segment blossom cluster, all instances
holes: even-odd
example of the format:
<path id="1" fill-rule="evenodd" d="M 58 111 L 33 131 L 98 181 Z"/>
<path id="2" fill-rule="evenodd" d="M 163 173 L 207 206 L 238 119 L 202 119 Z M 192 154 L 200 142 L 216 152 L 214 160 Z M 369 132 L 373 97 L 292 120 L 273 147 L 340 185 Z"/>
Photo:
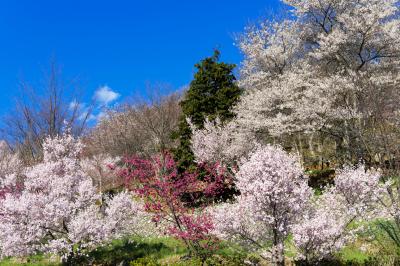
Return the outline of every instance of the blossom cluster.
<path id="1" fill-rule="evenodd" d="M 181 240 L 185 243 L 190 252 L 200 255 L 204 250 L 213 248 L 215 240 L 211 233 L 214 227 L 213 223 L 210 216 L 204 209 L 204 205 L 208 203 L 208 199 L 216 199 L 223 196 L 221 193 L 232 182 L 225 168 L 217 164 L 211 165 L 201 165 L 198 167 L 207 173 L 189 172 L 179 173 L 177 165 L 170 153 L 164 153 L 148 159 L 133 156 L 125 159 L 126 167 L 121 169 L 119 175 L 125 179 L 127 187 L 144 200 L 145 206 L 145 210 L 152 215 L 152 219 L 157 226 L 161 225 L 164 232 Z"/>
<path id="2" fill-rule="evenodd" d="M 213 212 L 218 235 L 239 239 L 265 254 L 269 252 L 273 261 L 282 261 L 284 249 L 284 242 L 294 224 L 299 221 L 307 207 L 312 191 L 307 183 L 307 179 L 304 175 L 297 158 L 286 153 L 282 148 L 273 146 L 265 146 L 258 149 L 249 155 L 248 159 L 242 161 L 239 170 L 236 174 L 237 186 L 241 194 L 237 199 L 236 203 L 219 206 Z M 267 246 L 270 241 L 273 245 L 272 249 Z"/>
<path id="3" fill-rule="evenodd" d="M 338 171 L 335 180 L 335 185 L 325 188 L 323 195 L 315 195 L 310 187 L 296 156 L 288 155 L 282 148 L 274 146 L 264 146 L 251 153 L 248 158 L 243 160 L 236 174 L 237 186 L 241 193 L 234 203 L 227 203 L 215 206 L 210 209 L 214 223 L 215 233 L 218 237 L 236 242 L 259 253 L 262 257 L 276 263 L 281 264 L 284 259 L 285 242 L 291 234 L 298 253 L 297 259 L 315 263 L 322 258 L 329 258 L 347 244 L 355 239 L 356 234 L 364 228 L 356 225 L 362 221 L 368 221 L 379 218 L 388 217 L 386 212 L 391 209 L 384 203 L 389 199 L 388 190 L 388 184 L 380 182 L 381 176 L 378 171 L 368 170 L 362 165 L 355 167 L 346 167 Z"/>
<path id="4" fill-rule="evenodd" d="M 48 252 L 60 254 L 67 258 L 74 254 L 83 252 L 127 231 L 134 232 L 139 221 L 144 218 L 142 203 L 133 200 L 131 193 L 125 192 L 116 195 L 105 203 L 101 204 L 101 196 L 96 190 L 91 178 L 84 173 L 81 167 L 79 156 L 83 146 L 81 142 L 67 133 L 53 138 L 47 138 L 43 144 L 44 154 L 43 162 L 28 168 L 24 170 L 23 188 L 17 193 L 7 193 L 0 203 L 0 244 L 2 256 L 22 256 L 42 252 Z"/>

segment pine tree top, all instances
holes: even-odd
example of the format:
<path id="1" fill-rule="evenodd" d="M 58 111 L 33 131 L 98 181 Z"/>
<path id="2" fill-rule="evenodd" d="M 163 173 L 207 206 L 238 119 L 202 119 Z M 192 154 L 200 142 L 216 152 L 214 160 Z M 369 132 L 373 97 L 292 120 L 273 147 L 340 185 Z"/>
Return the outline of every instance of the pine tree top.
<path id="1" fill-rule="evenodd" d="M 202 127 L 205 119 L 207 116 L 211 121 L 218 117 L 223 121 L 233 117 L 235 115 L 231 112 L 231 108 L 237 101 L 242 91 L 238 86 L 233 71 L 236 66 L 235 64 L 229 64 L 219 61 L 220 57 L 220 52 L 215 49 L 213 56 L 205 58 L 195 65 L 197 70 L 183 101 L 181 103 L 184 115 L 190 118 L 192 122 L 198 127 Z"/>

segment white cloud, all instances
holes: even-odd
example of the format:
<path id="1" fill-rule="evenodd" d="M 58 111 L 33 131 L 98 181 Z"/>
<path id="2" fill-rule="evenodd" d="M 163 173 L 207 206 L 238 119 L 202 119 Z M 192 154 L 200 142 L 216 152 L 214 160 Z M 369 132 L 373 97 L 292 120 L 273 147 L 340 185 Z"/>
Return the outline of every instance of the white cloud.
<path id="1" fill-rule="evenodd" d="M 89 111 L 85 111 L 83 112 L 78 116 L 78 120 L 82 121 L 85 120 L 88 122 L 92 121 L 96 121 L 97 119 L 97 117 L 93 114 L 87 112 Z"/>
<path id="2" fill-rule="evenodd" d="M 95 118 L 92 113 L 91 115 L 90 112 L 91 112 L 89 107 L 88 107 L 86 103 L 83 103 L 79 102 L 75 99 L 69 103 L 69 110 L 75 112 L 76 112 L 77 118 L 79 120 L 85 120 L 89 121 L 91 120 L 95 120 Z"/>
<path id="3" fill-rule="evenodd" d="M 120 94 L 114 91 L 109 87 L 106 85 L 99 88 L 99 89 L 95 91 L 94 98 L 102 104 L 105 105 L 107 105 L 115 100 L 120 97 Z"/>
<path id="4" fill-rule="evenodd" d="M 102 111 L 103 112 L 98 113 L 97 118 L 96 116 L 97 121 L 100 121 L 106 118 L 107 117 L 107 113 Z"/>
<path id="5" fill-rule="evenodd" d="M 85 109 L 86 104 L 85 103 L 81 103 L 79 102 L 75 99 L 69 103 L 69 110 L 73 111 L 74 110 L 78 110 Z"/>

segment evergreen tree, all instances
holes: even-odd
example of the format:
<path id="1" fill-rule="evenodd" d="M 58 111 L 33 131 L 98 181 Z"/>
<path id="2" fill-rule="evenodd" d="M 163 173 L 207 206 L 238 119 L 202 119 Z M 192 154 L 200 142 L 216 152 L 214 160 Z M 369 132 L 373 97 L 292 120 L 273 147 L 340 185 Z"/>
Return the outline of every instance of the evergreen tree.
<path id="1" fill-rule="evenodd" d="M 202 128 L 206 118 L 212 121 L 218 118 L 223 122 L 232 118 L 236 115 L 231 111 L 231 107 L 238 101 L 242 91 L 235 82 L 236 79 L 233 72 L 236 65 L 219 62 L 220 52 L 215 50 L 213 56 L 204 59 L 195 65 L 197 71 L 184 98 L 180 103 L 182 108 L 183 114 L 180 121 L 179 128 L 175 135 L 179 142 L 179 146 L 174 152 L 177 161 L 181 170 L 194 167 L 194 156 L 190 147 L 190 141 L 192 133 L 189 125 L 186 120 L 188 117 L 196 127 Z"/>

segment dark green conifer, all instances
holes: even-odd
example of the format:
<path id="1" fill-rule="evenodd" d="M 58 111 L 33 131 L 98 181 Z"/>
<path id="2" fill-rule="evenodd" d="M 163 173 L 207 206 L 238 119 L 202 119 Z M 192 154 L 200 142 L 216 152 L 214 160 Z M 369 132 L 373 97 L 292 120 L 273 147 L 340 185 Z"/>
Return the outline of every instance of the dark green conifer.
<path id="1" fill-rule="evenodd" d="M 237 102 L 242 92 L 236 83 L 236 79 L 233 72 L 236 65 L 219 62 L 220 52 L 216 49 L 213 56 L 205 58 L 195 65 L 197 71 L 181 103 L 183 113 L 178 131 L 174 135 L 179 141 L 179 145 L 174 152 L 175 158 L 178 162 L 181 170 L 188 169 L 195 167 L 194 162 L 194 155 L 190 148 L 190 141 L 192 134 L 190 127 L 185 118 L 189 118 L 196 127 L 202 128 L 206 118 L 212 121 L 219 117 L 222 122 L 226 121 L 233 118 L 232 106 Z"/>

